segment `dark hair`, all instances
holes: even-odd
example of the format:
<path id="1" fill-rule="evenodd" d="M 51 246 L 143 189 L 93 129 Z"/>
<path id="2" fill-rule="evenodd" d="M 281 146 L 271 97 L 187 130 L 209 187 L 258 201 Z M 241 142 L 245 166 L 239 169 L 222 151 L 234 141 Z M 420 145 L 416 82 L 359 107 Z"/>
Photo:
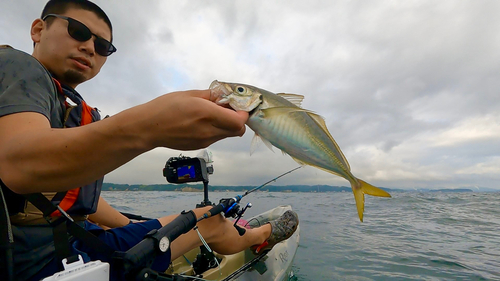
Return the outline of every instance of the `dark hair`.
<path id="1" fill-rule="evenodd" d="M 94 13 L 107 24 L 111 32 L 111 38 L 110 42 L 112 42 L 112 26 L 111 22 L 105 12 L 98 6 L 92 2 L 87 0 L 49 0 L 45 6 L 42 12 L 41 17 L 42 18 L 48 14 L 64 14 L 68 9 L 73 8 L 81 9 L 93 12 Z M 47 20 L 47 24 L 50 25 L 51 21 Z"/>

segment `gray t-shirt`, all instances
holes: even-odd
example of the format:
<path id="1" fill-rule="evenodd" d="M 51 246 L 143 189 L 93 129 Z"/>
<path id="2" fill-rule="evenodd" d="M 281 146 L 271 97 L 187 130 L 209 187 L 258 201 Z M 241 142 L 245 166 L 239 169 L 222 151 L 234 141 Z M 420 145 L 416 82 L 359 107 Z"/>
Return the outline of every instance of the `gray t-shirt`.
<path id="1" fill-rule="evenodd" d="M 48 118 L 52 128 L 62 128 L 64 115 L 64 96 L 57 93 L 55 86 L 50 74 L 34 57 L 21 51 L 10 48 L 0 47 L 0 118 L 7 115 L 22 112 L 36 112 L 42 114 Z M 46 266 L 57 263 L 54 259 L 54 245 L 51 226 L 32 227 L 12 226 L 15 244 L 13 252 L 16 278 L 25 281 Z"/>
<path id="2" fill-rule="evenodd" d="M 18 50 L 6 47 L 0 47 L 0 117 L 14 113 L 25 112 L 36 112 L 42 114 L 47 117 L 50 122 L 52 128 L 63 128 L 63 123 L 64 110 L 63 106 L 64 96 L 57 93 L 54 82 L 46 68 L 32 56 L 28 54 Z"/>

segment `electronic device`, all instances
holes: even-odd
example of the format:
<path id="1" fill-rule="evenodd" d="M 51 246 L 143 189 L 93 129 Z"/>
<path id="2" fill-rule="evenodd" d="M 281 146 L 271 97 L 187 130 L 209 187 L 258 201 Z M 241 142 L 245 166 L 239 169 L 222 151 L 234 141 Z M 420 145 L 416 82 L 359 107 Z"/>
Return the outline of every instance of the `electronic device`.
<path id="1" fill-rule="evenodd" d="M 163 170 L 163 174 L 166 178 L 168 182 L 173 183 L 199 182 L 201 181 L 208 182 L 208 175 L 213 173 L 213 166 L 207 166 L 205 159 L 198 157 L 194 157 L 181 156 L 177 157 L 173 157 L 169 158 Z"/>

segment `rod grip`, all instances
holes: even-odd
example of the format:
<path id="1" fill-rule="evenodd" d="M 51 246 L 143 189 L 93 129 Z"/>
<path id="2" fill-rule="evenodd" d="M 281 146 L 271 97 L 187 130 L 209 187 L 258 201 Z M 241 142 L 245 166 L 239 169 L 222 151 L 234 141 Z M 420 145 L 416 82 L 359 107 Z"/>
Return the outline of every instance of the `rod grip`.
<path id="1" fill-rule="evenodd" d="M 204 215 L 204 217 L 208 218 L 214 215 L 220 214 L 224 209 L 226 207 L 221 203 L 212 208 L 207 212 Z"/>

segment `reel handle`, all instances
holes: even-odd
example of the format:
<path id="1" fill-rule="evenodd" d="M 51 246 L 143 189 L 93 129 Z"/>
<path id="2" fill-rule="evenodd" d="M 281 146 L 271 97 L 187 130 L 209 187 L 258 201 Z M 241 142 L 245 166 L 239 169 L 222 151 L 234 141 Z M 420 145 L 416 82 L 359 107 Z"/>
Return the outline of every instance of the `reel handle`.
<path id="1" fill-rule="evenodd" d="M 240 219 L 243 215 L 244 213 L 247 209 L 252 207 L 252 205 L 251 203 L 247 203 L 247 205 L 242 209 L 244 210 L 239 211 L 238 214 L 237 218 L 235 221 L 233 225 L 237 230 L 240 236 L 242 236 L 246 233 L 246 229 L 241 227 L 238 225 L 237 224 Z"/>
<path id="2" fill-rule="evenodd" d="M 246 233 L 246 229 L 241 227 L 238 225 L 234 224 L 234 226 L 238 232 L 239 235 L 242 236 Z"/>

